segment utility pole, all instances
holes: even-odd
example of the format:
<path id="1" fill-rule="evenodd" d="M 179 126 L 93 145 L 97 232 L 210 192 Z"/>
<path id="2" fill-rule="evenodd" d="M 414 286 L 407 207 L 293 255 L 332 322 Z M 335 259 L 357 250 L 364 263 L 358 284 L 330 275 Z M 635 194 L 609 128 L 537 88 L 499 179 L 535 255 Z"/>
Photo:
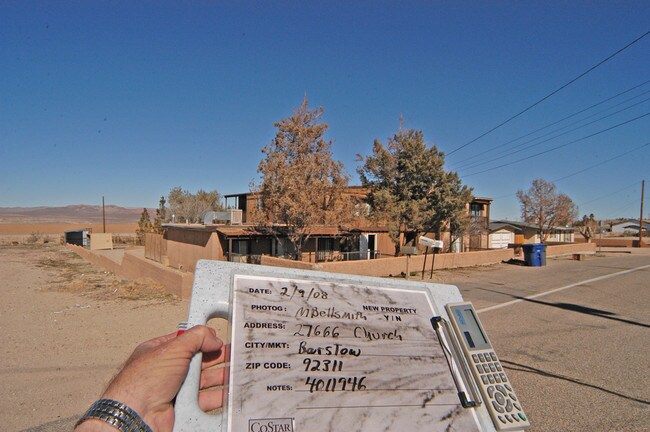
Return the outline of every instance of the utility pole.
<path id="1" fill-rule="evenodd" d="M 642 180 L 641 199 L 640 213 L 639 226 L 639 248 L 643 247 L 643 220 L 644 198 L 644 186 L 645 182 L 646 181 Z"/>
<path id="2" fill-rule="evenodd" d="M 106 228 L 105 215 L 105 211 L 104 196 L 102 196 L 102 213 L 103 229 L 103 233 L 106 233 Z"/>

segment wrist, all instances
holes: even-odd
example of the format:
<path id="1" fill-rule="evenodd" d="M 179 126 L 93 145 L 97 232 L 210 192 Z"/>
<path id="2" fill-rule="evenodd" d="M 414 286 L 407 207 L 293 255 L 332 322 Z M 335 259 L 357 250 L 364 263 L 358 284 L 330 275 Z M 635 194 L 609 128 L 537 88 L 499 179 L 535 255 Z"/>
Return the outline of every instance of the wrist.
<path id="1" fill-rule="evenodd" d="M 130 407 L 121 402 L 111 399 L 102 398 L 91 405 L 91 406 L 77 423 L 75 430 L 77 432 L 81 431 L 86 432 L 96 431 L 99 432 L 108 431 L 107 426 L 109 426 L 113 432 L 117 429 L 122 432 L 152 432 L 150 426 Z M 106 426 L 100 425 L 96 421 L 103 422 Z M 89 426 L 82 426 L 87 422 Z"/>

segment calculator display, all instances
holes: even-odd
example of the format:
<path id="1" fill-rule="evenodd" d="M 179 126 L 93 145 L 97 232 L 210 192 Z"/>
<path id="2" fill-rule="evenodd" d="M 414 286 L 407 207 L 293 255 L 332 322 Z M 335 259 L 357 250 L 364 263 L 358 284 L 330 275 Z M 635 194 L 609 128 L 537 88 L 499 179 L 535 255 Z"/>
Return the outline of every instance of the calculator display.
<path id="1" fill-rule="evenodd" d="M 491 347 L 478 323 L 473 310 L 471 307 L 463 306 L 452 307 L 460 331 L 464 338 L 468 349 L 475 350 L 490 349 Z"/>

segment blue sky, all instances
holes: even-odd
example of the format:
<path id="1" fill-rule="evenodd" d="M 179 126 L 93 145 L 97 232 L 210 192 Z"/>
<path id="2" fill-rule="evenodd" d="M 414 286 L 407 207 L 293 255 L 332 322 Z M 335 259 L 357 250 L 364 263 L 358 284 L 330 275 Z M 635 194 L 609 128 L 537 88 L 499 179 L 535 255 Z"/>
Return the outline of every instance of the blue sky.
<path id="1" fill-rule="evenodd" d="M 649 30 L 650 4 L 646 1 L 500 2 L 458 1 L 258 2 L 80 1 L 4 1 L 0 5 L 0 206 L 45 206 L 100 203 L 103 194 L 107 203 L 131 207 L 154 206 L 172 187 L 216 189 L 225 194 L 243 192 L 256 177 L 262 149 L 274 137 L 273 123 L 289 115 L 307 93 L 311 107 L 323 106 L 335 157 L 344 163 L 353 184 L 358 184 L 356 154 L 369 154 L 374 138 L 383 142 L 397 130 L 402 115 L 407 127 L 423 130 L 426 141 L 447 153 L 447 168 L 457 171 L 478 196 L 493 197 L 492 218 L 520 218 L 516 190 L 528 188 L 535 177 L 552 181 L 578 204 L 581 214 L 595 213 L 598 218 L 638 217 L 641 179 L 650 180 L 650 144 L 650 103 L 650 63 L 650 35 L 513 121 L 459 150 L 455 150 L 557 89 Z M 627 90 L 631 91 L 525 138 L 505 144 Z"/>

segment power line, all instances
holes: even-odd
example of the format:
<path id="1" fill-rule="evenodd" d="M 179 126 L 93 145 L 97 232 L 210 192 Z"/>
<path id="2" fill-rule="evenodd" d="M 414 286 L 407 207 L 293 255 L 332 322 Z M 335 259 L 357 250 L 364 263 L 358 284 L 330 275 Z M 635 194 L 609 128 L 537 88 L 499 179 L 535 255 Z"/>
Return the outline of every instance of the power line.
<path id="1" fill-rule="evenodd" d="M 581 206 L 592 203 L 592 202 L 600 200 L 619 193 L 630 188 L 638 186 L 638 181 L 633 182 L 635 183 L 626 186 L 620 189 L 610 193 L 595 198 L 585 202 L 584 202 L 578 205 Z"/>
<path id="2" fill-rule="evenodd" d="M 537 153 L 511 162 L 500 165 L 481 171 L 462 176 L 463 177 L 468 177 L 487 172 L 492 171 L 504 167 L 548 153 L 575 143 L 595 136 L 608 131 L 640 119 L 649 115 L 650 115 L 650 112 L 610 127 L 589 135 L 575 140 Z"/>
<path id="3" fill-rule="evenodd" d="M 489 130 L 477 137 L 446 154 L 449 156 L 473 143 L 497 129 L 513 120 L 562 90 L 600 66 L 650 34 L 650 30 L 618 50 L 587 70 L 560 87 L 536 102 Z"/>
<path id="4" fill-rule="evenodd" d="M 560 119 L 546 125 L 533 131 L 501 144 L 492 147 L 461 160 L 453 164 L 453 166 L 461 165 L 473 159 L 477 158 L 498 148 L 503 147 L 541 131 L 578 115 L 605 103 L 622 95 L 638 88 L 650 82 L 650 79 L 636 86 L 605 99 L 579 111 Z M 650 90 L 648 90 L 617 104 L 586 117 L 573 123 L 554 130 L 558 131 L 594 116 L 623 104 L 650 92 Z M 554 132 L 552 131 L 521 144 L 529 143 L 548 135 Z M 455 169 L 463 169 L 459 167 Z M 517 146 L 511 147 L 516 148 Z"/>
<path id="5" fill-rule="evenodd" d="M 649 142 L 630 150 L 626 152 L 610 158 L 602 162 L 595 164 L 583 169 L 562 177 L 551 181 L 556 182 L 561 181 L 597 167 L 608 163 L 614 160 L 618 159 L 627 155 L 643 148 L 650 145 L 650 142 Z"/>
<path id="6" fill-rule="evenodd" d="M 554 183 L 568 178 L 576 176 L 599 166 L 604 165 L 615 160 L 635 152 L 645 147 L 650 146 L 650 142 L 648 142 L 623 153 L 619 154 L 608 159 L 604 161 L 573 172 L 569 174 L 559 178 L 550 181 Z M 513 197 L 517 195 L 515 194 L 511 193 L 492 198 L 495 201 L 501 199 Z M 586 204 L 596 200 L 601 199 L 596 197 L 596 199 L 583 203 Z M 631 186 L 626 186 L 627 188 Z"/>
<path id="7" fill-rule="evenodd" d="M 483 160 L 467 164 L 460 167 L 457 169 L 470 169 L 480 165 L 486 164 L 500 159 L 499 155 L 500 155 L 510 152 L 511 155 L 530 149 L 563 136 L 580 129 L 608 118 L 639 105 L 650 100 L 650 97 L 627 107 L 601 117 L 597 119 L 574 128 L 551 137 L 545 140 L 521 148 L 520 147 L 544 137 L 550 134 L 566 128 L 592 117 L 593 115 L 555 130 L 536 138 L 496 153 L 494 158 Z M 604 111 L 593 114 L 596 115 Z M 513 151 L 513 150 L 518 148 L 520 149 Z"/>

